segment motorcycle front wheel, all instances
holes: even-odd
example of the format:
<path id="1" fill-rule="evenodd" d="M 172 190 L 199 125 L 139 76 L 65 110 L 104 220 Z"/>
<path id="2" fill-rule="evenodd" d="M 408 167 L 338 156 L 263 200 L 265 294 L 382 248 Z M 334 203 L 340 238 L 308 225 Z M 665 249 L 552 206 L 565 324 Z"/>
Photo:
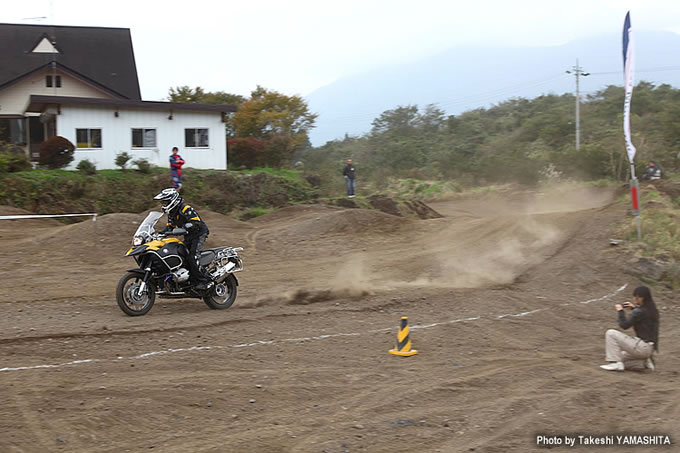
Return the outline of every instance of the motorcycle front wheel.
<path id="1" fill-rule="evenodd" d="M 140 294 L 139 289 L 144 277 L 140 273 L 127 272 L 120 280 L 116 289 L 116 296 L 117 302 L 122 311 L 131 316 L 138 316 L 145 315 L 153 306 L 155 299 L 155 290 L 154 286 L 149 284 L 145 285 L 145 289 Z"/>
<path id="2" fill-rule="evenodd" d="M 203 300 L 211 309 L 228 309 L 234 302 L 237 295 L 237 285 L 235 277 L 233 275 L 229 275 L 224 282 L 214 285 L 203 298 Z"/>

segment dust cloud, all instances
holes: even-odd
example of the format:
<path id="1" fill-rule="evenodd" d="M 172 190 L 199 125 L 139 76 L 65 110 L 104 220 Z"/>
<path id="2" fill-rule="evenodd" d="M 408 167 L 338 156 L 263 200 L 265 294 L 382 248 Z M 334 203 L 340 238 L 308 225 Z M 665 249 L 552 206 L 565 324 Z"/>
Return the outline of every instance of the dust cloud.
<path id="1" fill-rule="evenodd" d="M 260 298 L 253 306 L 281 303 L 292 305 L 304 305 L 340 299 L 353 299 L 380 292 L 410 288 L 475 288 L 512 283 L 525 272 L 549 258 L 572 236 L 579 223 L 575 212 L 598 209 L 613 202 L 615 190 L 575 186 L 566 184 L 539 191 L 492 192 L 484 195 L 433 203 L 434 208 L 446 218 L 412 222 L 393 232 L 388 243 L 384 242 L 385 232 L 382 218 L 365 211 L 361 228 L 356 228 L 346 235 L 356 241 L 359 230 L 367 238 L 362 251 L 342 256 L 327 264 L 323 278 L 320 269 L 311 269 L 303 287 L 272 298 Z M 336 231 L 336 237 L 344 237 L 342 232 Z M 357 215 L 356 209 L 346 215 Z M 328 270 L 328 266 L 335 266 L 337 270 Z"/>

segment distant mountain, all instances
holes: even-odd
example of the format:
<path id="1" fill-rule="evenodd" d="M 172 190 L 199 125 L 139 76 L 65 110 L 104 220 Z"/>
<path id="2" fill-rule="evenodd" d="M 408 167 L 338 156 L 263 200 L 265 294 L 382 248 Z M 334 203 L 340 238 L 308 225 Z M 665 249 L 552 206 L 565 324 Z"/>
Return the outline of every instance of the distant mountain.
<path id="1" fill-rule="evenodd" d="M 434 102 L 449 114 L 458 114 L 467 110 L 489 106 L 514 97 L 532 98 L 547 93 L 561 94 L 575 91 L 575 77 L 564 72 L 572 69 L 578 57 L 579 64 L 590 76 L 580 78 L 580 91 L 582 96 L 595 92 L 608 85 L 623 85 L 621 34 L 615 34 L 574 41 L 561 46 L 525 48 L 500 48 L 476 46 L 461 46 L 412 63 L 382 67 L 372 71 L 344 78 L 314 91 L 306 97 L 312 111 L 319 113 L 316 127 L 309 136 L 315 147 L 345 135 L 360 135 L 370 130 L 372 121 L 384 111 L 402 105 L 416 104 L 421 107 Z M 635 31 L 635 49 L 636 81 L 644 80 L 657 84 L 666 83 L 680 88 L 680 35 L 668 32 Z"/>

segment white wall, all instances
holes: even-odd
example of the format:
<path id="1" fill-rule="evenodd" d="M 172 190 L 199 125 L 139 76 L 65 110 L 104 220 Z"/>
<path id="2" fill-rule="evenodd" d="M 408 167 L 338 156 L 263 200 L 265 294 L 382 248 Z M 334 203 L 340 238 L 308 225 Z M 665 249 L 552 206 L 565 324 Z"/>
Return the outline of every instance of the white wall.
<path id="1" fill-rule="evenodd" d="M 57 71 L 56 74 L 61 76 L 62 86 L 58 88 L 54 87 L 46 87 L 46 83 L 45 79 L 46 75 L 53 75 L 52 70 L 47 70 L 29 76 L 6 89 L 0 92 L 0 114 L 7 115 L 12 114 L 23 115 L 29 101 L 30 95 L 63 96 L 113 99 L 113 96 L 84 83 L 62 72 Z"/>
<path id="2" fill-rule="evenodd" d="M 133 156 L 133 160 L 141 158 L 147 159 L 153 165 L 169 168 L 169 159 L 172 147 L 177 146 L 180 154 L 186 162 L 185 167 L 205 169 L 227 169 L 225 125 L 221 120 L 221 114 L 217 112 L 201 112 L 173 111 L 173 120 L 168 119 L 170 111 L 153 111 L 145 109 L 120 109 L 118 118 L 114 116 L 115 109 L 84 106 L 61 106 L 61 114 L 56 116 L 57 126 L 57 134 L 66 138 L 76 146 L 76 128 L 102 129 L 102 149 L 77 149 L 69 169 L 74 169 L 81 160 L 87 159 L 93 162 L 98 169 L 115 169 L 115 156 L 123 151 Z M 155 128 L 157 144 L 155 148 L 132 148 L 132 128 Z M 209 128 L 209 148 L 185 148 L 185 128 Z"/>

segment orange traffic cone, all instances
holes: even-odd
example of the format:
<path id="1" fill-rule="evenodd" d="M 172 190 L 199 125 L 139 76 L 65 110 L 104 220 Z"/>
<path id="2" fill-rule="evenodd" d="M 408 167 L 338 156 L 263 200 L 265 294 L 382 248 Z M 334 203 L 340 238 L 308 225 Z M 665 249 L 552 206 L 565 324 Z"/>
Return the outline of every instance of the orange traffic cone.
<path id="1" fill-rule="evenodd" d="M 411 356 L 417 354 L 418 351 L 414 349 L 411 349 L 411 343 L 409 335 L 409 331 L 407 317 L 402 317 L 397 339 L 397 345 L 396 349 L 389 350 L 390 354 L 401 356 Z"/>

